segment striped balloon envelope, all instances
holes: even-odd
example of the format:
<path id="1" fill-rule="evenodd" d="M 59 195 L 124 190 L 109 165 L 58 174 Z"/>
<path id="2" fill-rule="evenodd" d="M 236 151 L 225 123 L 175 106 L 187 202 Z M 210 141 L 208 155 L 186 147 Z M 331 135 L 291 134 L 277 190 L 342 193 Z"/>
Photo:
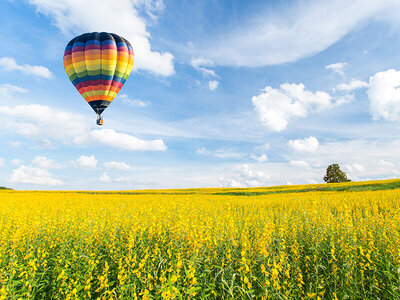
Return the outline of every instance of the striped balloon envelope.
<path id="1" fill-rule="evenodd" d="M 132 46 L 127 40 L 116 34 L 103 32 L 94 32 L 92 33 L 86 33 L 76 37 L 67 44 L 64 55 L 64 67 L 69 78 L 75 87 L 96 113 L 98 116 L 97 124 L 102 125 L 101 113 L 108 107 L 120 90 L 131 73 L 134 61 L 134 54 Z"/>

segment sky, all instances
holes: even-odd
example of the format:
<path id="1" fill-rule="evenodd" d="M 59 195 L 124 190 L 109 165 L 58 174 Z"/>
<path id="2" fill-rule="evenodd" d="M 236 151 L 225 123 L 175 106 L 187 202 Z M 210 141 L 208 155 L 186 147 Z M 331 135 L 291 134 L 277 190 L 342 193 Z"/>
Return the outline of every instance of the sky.
<path id="1" fill-rule="evenodd" d="M 22 190 L 123 190 L 165 188 L 219 187 L 249 187 L 294 184 L 322 183 L 328 164 L 338 163 L 352 181 L 398 178 L 400 173 L 400 2 L 396 0 L 383 0 L 227 1 L 114 0 L 110 1 L 84 0 L 0 0 L 0 185 Z M 105 31 L 119 34 L 131 43 L 135 53 L 134 69 L 121 91 L 103 114 L 104 126 L 96 126 L 96 115 L 70 82 L 64 70 L 63 57 L 65 47 L 72 38 L 83 33 Z"/>

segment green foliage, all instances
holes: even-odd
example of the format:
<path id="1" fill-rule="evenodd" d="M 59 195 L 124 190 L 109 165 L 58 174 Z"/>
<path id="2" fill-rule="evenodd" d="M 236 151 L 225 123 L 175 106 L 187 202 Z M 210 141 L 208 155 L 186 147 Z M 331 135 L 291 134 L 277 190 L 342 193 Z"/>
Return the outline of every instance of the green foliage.
<path id="1" fill-rule="evenodd" d="M 326 175 L 323 178 L 325 182 L 330 183 L 334 183 L 347 182 L 351 180 L 349 178 L 348 180 L 346 173 L 340 169 L 339 165 L 337 164 L 333 164 L 329 165 L 326 171 Z"/>

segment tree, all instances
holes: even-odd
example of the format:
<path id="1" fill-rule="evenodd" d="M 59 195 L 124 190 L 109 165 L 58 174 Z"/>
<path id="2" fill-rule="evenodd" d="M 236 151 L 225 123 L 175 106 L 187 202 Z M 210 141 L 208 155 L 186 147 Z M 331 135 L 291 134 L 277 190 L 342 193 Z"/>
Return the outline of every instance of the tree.
<path id="1" fill-rule="evenodd" d="M 326 175 L 323 178 L 325 182 L 329 183 L 333 183 L 346 182 L 351 181 L 351 180 L 347 178 L 347 174 L 343 171 L 340 168 L 338 164 L 333 164 L 329 165 L 326 171 Z"/>

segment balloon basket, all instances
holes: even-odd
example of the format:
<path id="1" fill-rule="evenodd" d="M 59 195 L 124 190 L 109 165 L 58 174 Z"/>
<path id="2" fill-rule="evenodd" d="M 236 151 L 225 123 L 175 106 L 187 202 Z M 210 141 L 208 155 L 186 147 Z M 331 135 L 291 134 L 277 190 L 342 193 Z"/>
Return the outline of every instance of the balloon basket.
<path id="1" fill-rule="evenodd" d="M 96 120 L 97 125 L 102 126 L 103 124 L 103 120 L 100 115 L 99 117 L 98 115 L 97 122 Z"/>

